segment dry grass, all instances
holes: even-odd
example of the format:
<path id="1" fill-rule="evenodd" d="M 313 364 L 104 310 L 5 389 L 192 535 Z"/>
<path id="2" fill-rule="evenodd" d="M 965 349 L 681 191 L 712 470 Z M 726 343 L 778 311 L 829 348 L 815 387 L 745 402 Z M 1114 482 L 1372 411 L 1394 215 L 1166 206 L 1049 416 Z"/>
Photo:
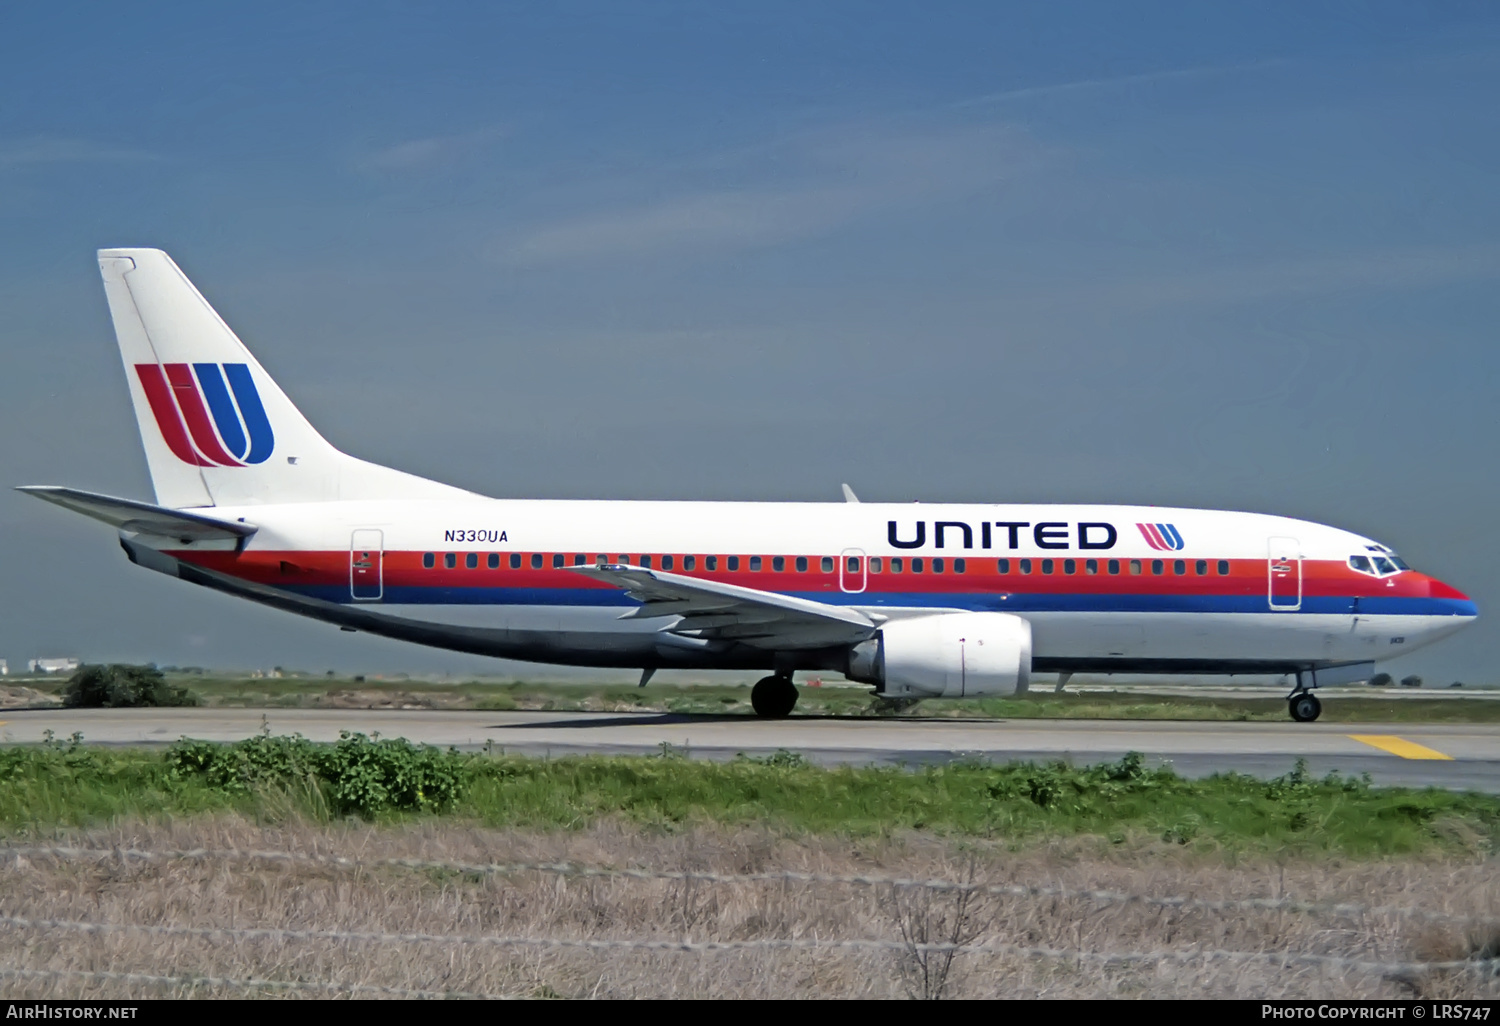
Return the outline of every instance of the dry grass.
<path id="1" fill-rule="evenodd" d="M 849 885 L 781 882 L 721 883 L 567 877 L 535 872 L 501 876 L 401 867 L 358 868 L 216 859 L 135 862 L 10 857 L 0 869 L 0 914 L 25 918 L 153 925 L 554 938 L 694 940 L 947 938 L 1088 952 L 1209 951 L 1316 953 L 1385 963 L 1496 957 L 1497 927 L 1439 923 L 1386 913 L 1359 916 L 1281 911 L 1230 913 L 1048 898 L 981 897 L 960 910 L 957 894 Z M 260 939 L 110 932 L 99 934 L 0 926 L 0 967 L 314 981 L 512 996 L 625 997 L 898 997 L 924 989 L 955 997 L 1100 997 L 1371 998 L 1500 996 L 1500 979 L 1470 971 L 1400 973 L 1202 957 L 1113 964 L 1006 954 L 960 953 L 936 985 L 911 952 L 825 949 L 704 952 L 558 949 L 436 942 Z M 591 865 L 731 873 L 785 871 L 949 878 L 1215 899 L 1289 896 L 1313 902 L 1354 902 L 1500 920 L 1500 877 L 1491 861 L 1310 862 L 1230 866 L 1165 844 L 1121 849 L 1086 837 L 1023 852 L 920 835 L 865 841 L 710 827 L 660 833 L 608 820 L 579 832 L 494 831 L 433 821 L 405 828 L 289 822 L 269 827 L 229 818 L 119 827 L 72 836 L 71 843 L 157 850 L 238 848 L 333 854 L 364 860 L 397 857 L 464 862 L 569 861 Z M 244 993 L 219 985 L 167 985 L 75 979 L 8 979 L 8 998 L 218 996 Z"/>

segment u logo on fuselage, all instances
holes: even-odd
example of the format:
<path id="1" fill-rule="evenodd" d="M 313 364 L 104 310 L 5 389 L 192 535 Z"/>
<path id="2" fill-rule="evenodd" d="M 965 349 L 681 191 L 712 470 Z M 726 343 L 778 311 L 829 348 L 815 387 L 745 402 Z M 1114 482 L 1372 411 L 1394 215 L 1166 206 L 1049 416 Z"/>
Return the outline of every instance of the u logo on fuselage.
<path id="1" fill-rule="evenodd" d="M 182 461 L 196 466 L 240 467 L 262 463 L 270 456 L 274 447 L 274 435 L 247 363 L 170 363 L 166 364 L 142 363 L 134 366 L 163 438 L 171 451 Z"/>
<path id="2" fill-rule="evenodd" d="M 1160 551 L 1181 551 L 1185 546 L 1184 540 L 1174 525 L 1170 524 L 1161 524 L 1139 523 L 1136 525 L 1150 547 Z"/>

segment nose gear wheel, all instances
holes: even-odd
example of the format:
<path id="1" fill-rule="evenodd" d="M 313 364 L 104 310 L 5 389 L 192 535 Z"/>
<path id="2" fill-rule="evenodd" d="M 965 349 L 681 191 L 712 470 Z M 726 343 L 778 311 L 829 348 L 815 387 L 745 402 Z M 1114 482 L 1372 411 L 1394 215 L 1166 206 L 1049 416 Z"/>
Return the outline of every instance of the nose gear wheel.
<path id="1" fill-rule="evenodd" d="M 1311 722 L 1316 720 L 1321 712 L 1321 703 L 1317 697 L 1307 692 L 1300 692 L 1289 697 L 1289 711 L 1292 719 L 1299 722 Z"/>

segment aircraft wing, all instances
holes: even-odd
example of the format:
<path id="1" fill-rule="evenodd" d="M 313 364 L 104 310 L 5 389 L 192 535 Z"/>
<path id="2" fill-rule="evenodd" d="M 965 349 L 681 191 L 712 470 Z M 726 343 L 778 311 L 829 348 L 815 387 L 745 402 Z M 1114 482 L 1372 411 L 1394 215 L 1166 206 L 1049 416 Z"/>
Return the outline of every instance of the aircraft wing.
<path id="1" fill-rule="evenodd" d="M 121 530 L 175 539 L 184 543 L 213 540 L 231 540 L 237 542 L 254 534 L 259 529 L 254 525 L 236 521 L 226 521 L 186 511 L 166 508 L 139 501 L 109 496 L 58 486 L 20 486 L 18 490 L 109 524 Z"/>
<path id="2" fill-rule="evenodd" d="M 731 640 L 761 648 L 794 649 L 858 643 L 874 635 L 877 623 L 858 610 L 626 564 L 573 566 L 570 570 L 617 587 L 643 605 L 624 614 L 621 619 L 679 618 L 661 629 L 671 634 L 715 640 Z"/>

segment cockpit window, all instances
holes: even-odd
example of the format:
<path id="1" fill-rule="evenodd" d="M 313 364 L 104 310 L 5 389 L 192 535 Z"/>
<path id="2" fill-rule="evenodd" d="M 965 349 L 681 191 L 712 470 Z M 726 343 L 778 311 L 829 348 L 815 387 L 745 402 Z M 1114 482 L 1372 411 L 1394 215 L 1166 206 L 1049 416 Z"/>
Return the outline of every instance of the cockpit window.
<path id="1" fill-rule="evenodd" d="M 1377 577 L 1393 575 L 1411 569 L 1402 559 L 1383 547 L 1366 546 L 1369 555 L 1358 554 L 1349 556 L 1348 565 L 1355 571 Z"/>

